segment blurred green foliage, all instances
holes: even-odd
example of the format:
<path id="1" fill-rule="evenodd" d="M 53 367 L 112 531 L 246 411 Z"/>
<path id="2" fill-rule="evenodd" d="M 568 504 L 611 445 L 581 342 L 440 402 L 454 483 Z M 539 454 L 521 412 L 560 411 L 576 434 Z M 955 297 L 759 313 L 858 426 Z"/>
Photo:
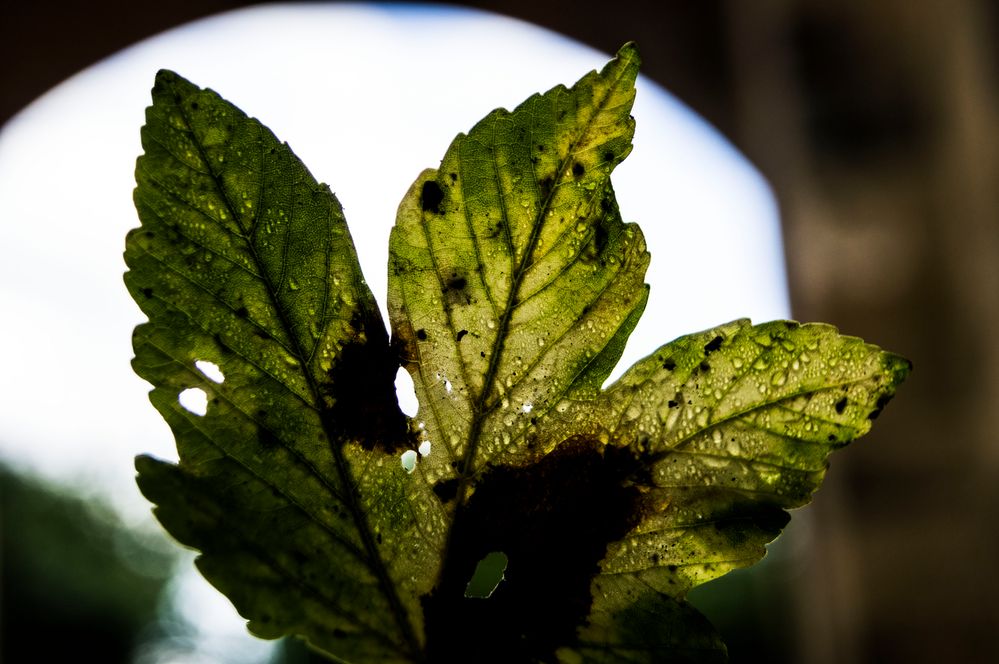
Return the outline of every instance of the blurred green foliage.
<path id="1" fill-rule="evenodd" d="M 70 494 L 68 490 L 20 475 L 0 465 L 0 662 L 48 662 L 73 661 L 84 653 L 89 660 L 107 663 L 132 661 L 132 653 L 144 630 L 154 624 L 161 594 L 174 569 L 175 555 L 164 536 L 130 531 L 106 505 Z"/>

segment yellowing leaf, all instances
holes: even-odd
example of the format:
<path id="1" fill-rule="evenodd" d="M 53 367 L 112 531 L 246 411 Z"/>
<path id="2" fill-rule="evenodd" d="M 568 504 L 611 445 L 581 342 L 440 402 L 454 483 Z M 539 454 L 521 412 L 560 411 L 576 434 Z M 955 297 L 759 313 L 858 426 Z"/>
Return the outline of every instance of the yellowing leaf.
<path id="1" fill-rule="evenodd" d="M 639 227 L 622 222 L 608 176 L 630 151 L 634 122 L 630 115 L 639 60 L 633 48 L 627 47 L 603 71 L 590 73 L 569 90 L 561 86 L 527 100 L 512 113 L 499 108 L 453 142 L 437 170 L 424 171 L 403 200 L 390 241 L 389 304 L 394 334 L 401 344 L 405 366 L 413 376 L 427 435 L 443 453 L 433 457 L 425 471 L 432 481 L 470 475 L 490 462 L 523 463 L 537 454 L 523 443 L 533 422 L 569 395 L 596 394 L 615 364 L 648 299 L 644 276 L 649 259 Z"/>
<path id="2" fill-rule="evenodd" d="M 513 111 L 497 110 L 454 140 L 438 169 L 422 173 L 402 202 L 390 242 L 389 292 L 392 344 L 362 275 L 339 203 L 268 130 L 216 95 L 166 71 L 157 77 L 136 172 L 140 226 L 128 235 L 126 285 L 150 321 L 136 328 L 134 370 L 153 385 L 151 400 L 175 432 L 180 464 L 139 457 L 139 485 L 175 538 L 201 551 L 197 566 L 265 639 L 297 634 L 340 660 L 359 662 L 588 662 L 725 661 L 725 648 L 709 623 L 683 600 L 690 588 L 758 559 L 787 521 L 787 509 L 805 504 L 823 479 L 828 453 L 863 434 L 909 370 L 909 362 L 824 326 L 739 321 L 670 342 L 602 389 L 648 299 L 644 276 L 649 259 L 639 227 L 622 222 L 609 174 L 631 151 L 637 52 L 627 44 L 603 70 L 531 98 Z M 421 408 L 412 420 L 399 412 L 392 383 L 401 364 L 412 375 Z"/>

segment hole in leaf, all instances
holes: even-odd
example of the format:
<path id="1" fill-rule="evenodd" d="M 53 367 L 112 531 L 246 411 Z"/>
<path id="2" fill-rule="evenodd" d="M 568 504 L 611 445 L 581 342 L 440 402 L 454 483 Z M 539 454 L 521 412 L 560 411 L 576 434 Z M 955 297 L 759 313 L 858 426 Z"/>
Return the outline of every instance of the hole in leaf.
<path id="1" fill-rule="evenodd" d="M 444 382 L 445 390 L 449 395 L 452 391 L 452 386 L 451 382 L 447 379 L 445 379 Z"/>
<path id="2" fill-rule="evenodd" d="M 206 415 L 208 400 L 207 395 L 205 391 L 199 388 L 189 388 L 182 391 L 178 396 L 178 400 L 181 406 L 195 415 L 202 416 Z"/>
<path id="3" fill-rule="evenodd" d="M 423 440 L 419 446 L 418 451 L 420 455 L 424 457 L 429 456 L 431 449 L 431 442 L 428 440 Z"/>
<path id="4" fill-rule="evenodd" d="M 486 599 L 490 597 L 504 578 L 504 573 L 508 564 L 508 558 L 504 552 L 489 552 L 477 565 L 472 577 L 466 587 L 464 595 L 468 598 L 475 598 Z"/>
<path id="5" fill-rule="evenodd" d="M 526 414 L 531 412 L 533 408 L 533 404 L 531 403 L 524 403 L 522 407 L 522 412 Z"/>
<path id="6" fill-rule="evenodd" d="M 219 367 L 219 366 L 211 362 L 203 360 L 195 360 L 195 366 L 209 379 L 216 383 L 222 383 L 224 380 L 224 376 Z"/>
<path id="7" fill-rule="evenodd" d="M 396 393 L 399 409 L 406 415 L 410 417 L 414 417 L 419 409 L 419 404 L 415 392 L 415 387 L 412 378 L 407 370 L 400 367 L 397 372 L 395 380 L 395 385 Z"/>
<path id="8" fill-rule="evenodd" d="M 416 451 L 412 450 L 406 450 L 400 457 L 402 468 L 408 473 L 412 473 L 415 469 L 418 456 Z"/>

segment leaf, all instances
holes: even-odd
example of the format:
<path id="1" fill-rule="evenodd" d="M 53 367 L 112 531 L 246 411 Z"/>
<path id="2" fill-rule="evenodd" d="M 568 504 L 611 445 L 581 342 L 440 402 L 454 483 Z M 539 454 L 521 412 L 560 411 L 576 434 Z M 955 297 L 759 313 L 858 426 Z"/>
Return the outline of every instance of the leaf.
<path id="1" fill-rule="evenodd" d="M 408 501 L 429 503 L 427 494 L 404 477 L 391 453 L 411 442 L 408 423 L 398 409 L 392 385 L 397 367 L 377 306 L 361 275 L 339 203 L 269 131 L 212 92 L 199 89 L 170 72 L 159 73 L 142 135 L 145 154 L 137 161 L 135 202 L 143 225 L 128 235 L 126 285 L 150 320 L 134 331 L 135 371 L 155 386 L 149 398 L 173 428 L 181 461 L 179 467 L 143 457 L 137 461 L 142 492 L 158 505 L 156 514 L 175 538 L 204 552 L 198 563 L 204 575 L 231 598 L 257 635 L 273 638 L 290 632 L 304 635 L 318 647 L 363 661 L 408 661 L 418 649 L 419 593 L 427 589 L 412 581 L 432 540 L 416 532 Z M 209 396 L 204 416 L 187 411 L 178 400 L 178 391 L 197 387 Z M 225 378 L 218 384 L 197 368 L 199 361 L 217 364 Z M 390 556 L 404 547 L 409 555 Z"/>
<path id="2" fill-rule="evenodd" d="M 404 198 L 390 239 L 389 306 L 394 335 L 403 348 L 404 365 L 412 374 L 428 436 L 447 451 L 424 466 L 431 477 L 469 476 L 494 459 L 506 463 L 527 461 L 533 452 L 516 444 L 531 423 L 568 395 L 596 394 L 614 366 L 646 302 L 648 290 L 642 281 L 649 258 L 640 229 L 622 222 L 609 180 L 610 171 L 630 153 L 634 122 L 630 115 L 639 60 L 633 48 L 627 47 L 601 73 L 591 72 L 570 90 L 560 87 L 529 99 L 514 111 L 496 110 L 451 144 L 438 170 L 424 171 Z"/>
<path id="3" fill-rule="evenodd" d="M 179 465 L 140 456 L 138 482 L 165 527 L 180 541 L 201 551 L 198 566 L 265 639 L 296 633 L 339 659 L 360 662 L 554 661 L 575 662 L 725 661 L 725 648 L 709 623 L 683 600 L 690 588 L 758 559 L 789 518 L 784 510 L 805 504 L 823 479 L 828 453 L 863 434 L 909 370 L 909 362 L 822 325 L 736 322 L 669 343 L 602 389 L 648 299 L 643 275 L 650 259 L 639 227 L 623 222 L 608 176 L 631 150 L 637 52 L 627 44 L 603 70 L 531 98 L 512 112 L 498 109 L 452 143 L 438 169 L 423 172 L 403 200 L 390 241 L 389 292 L 392 344 L 362 275 L 339 203 L 268 130 L 221 98 L 169 72 L 159 73 L 144 129 L 135 200 L 142 225 L 127 236 L 125 284 L 150 320 L 135 331 L 135 371 L 155 386 L 150 397 L 178 439 Z M 405 418 L 396 404 L 392 381 L 400 364 L 412 375 L 421 407 L 415 419 Z M 205 411 L 183 405 L 188 389 L 204 392 Z"/>

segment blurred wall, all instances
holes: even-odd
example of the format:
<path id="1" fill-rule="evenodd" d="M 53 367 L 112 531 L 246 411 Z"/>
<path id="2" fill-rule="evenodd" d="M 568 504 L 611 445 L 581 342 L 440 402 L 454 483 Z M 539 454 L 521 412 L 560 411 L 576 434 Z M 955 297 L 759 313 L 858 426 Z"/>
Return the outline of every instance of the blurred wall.
<path id="1" fill-rule="evenodd" d="M 993 562 L 999 558 L 999 442 L 999 351 L 994 343 L 999 327 L 999 7 L 989 0 L 720 0 L 598 3 L 590 1 L 482 0 L 464 3 L 528 19 L 611 52 L 629 38 L 640 42 L 647 73 L 719 127 L 768 176 L 781 202 L 794 307 L 798 319 L 825 321 L 910 357 L 917 369 L 870 436 L 837 457 L 824 489 L 802 515 L 803 565 L 791 591 L 794 660 L 805 662 L 867 662 L 992 661 L 991 644 L 999 626 L 999 583 Z M 168 3 L 130 3 L 120 0 L 6 4 L 0 10 L 0 121 L 66 76 L 136 40 L 199 16 L 246 4 L 235 0 L 172 0 Z"/>

